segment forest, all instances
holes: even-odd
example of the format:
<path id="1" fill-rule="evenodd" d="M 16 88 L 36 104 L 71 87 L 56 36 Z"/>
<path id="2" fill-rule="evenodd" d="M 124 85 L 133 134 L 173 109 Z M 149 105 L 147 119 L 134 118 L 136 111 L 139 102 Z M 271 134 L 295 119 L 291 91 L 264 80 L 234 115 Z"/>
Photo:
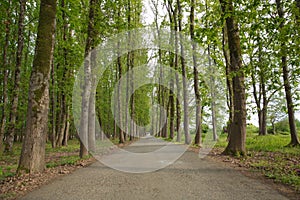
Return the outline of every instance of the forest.
<path id="1" fill-rule="evenodd" d="M 137 139 L 148 134 L 181 144 L 191 145 L 201 149 L 209 139 L 216 142 L 224 138 L 222 154 L 237 156 L 247 156 L 246 141 L 250 127 L 257 126 L 256 137 L 263 137 L 270 135 L 288 135 L 288 142 L 280 145 L 296 149 L 300 146 L 298 134 L 300 129 L 299 121 L 300 83 L 300 1 L 280 0 L 265 1 L 255 0 L 246 1 L 238 0 L 97 0 L 5 0 L 0 2 L 0 56 L 0 155 L 12 155 L 15 150 L 15 145 L 22 146 L 17 167 L 18 173 L 27 172 L 32 173 L 44 171 L 46 164 L 45 157 L 47 144 L 51 144 L 51 148 L 56 149 L 67 146 L 70 140 L 79 140 L 78 155 L 81 159 L 98 150 L 101 141 L 111 141 L 115 144 L 123 144 Z M 156 48 L 147 47 L 146 29 L 154 39 Z M 100 77 L 98 70 L 99 63 L 106 65 Z M 108 47 L 113 49 L 104 51 L 102 47 Z M 107 45 L 113 40 L 112 46 Z"/>

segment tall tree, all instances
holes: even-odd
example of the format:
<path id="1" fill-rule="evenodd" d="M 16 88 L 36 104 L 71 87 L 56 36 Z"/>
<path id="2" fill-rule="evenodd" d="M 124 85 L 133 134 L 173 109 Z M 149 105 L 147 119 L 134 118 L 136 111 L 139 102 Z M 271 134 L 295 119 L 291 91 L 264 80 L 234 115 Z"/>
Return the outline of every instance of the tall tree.
<path id="1" fill-rule="evenodd" d="M 119 131 L 119 143 L 124 143 L 125 141 L 124 136 L 124 132 L 121 125 L 123 120 L 122 117 L 122 110 L 121 112 L 122 104 L 122 99 L 121 84 L 121 80 L 118 84 L 117 104 L 118 106 L 117 105 L 118 111 L 117 110 L 118 120 L 120 124 L 118 129 Z M 122 71 L 123 64 L 121 59 L 121 55 L 120 51 L 121 51 L 120 47 L 121 43 L 122 42 L 118 41 L 117 48 L 118 53 L 117 51 L 118 56 L 117 61 L 117 74 L 118 74 L 117 78 L 119 81 L 122 77 Z M 117 23 L 120 27 L 121 25 L 121 8 L 122 4 L 120 2 L 118 5 L 118 9 L 117 14 L 118 16 Z M 133 133 L 132 131 L 131 133 Z"/>
<path id="2" fill-rule="evenodd" d="M 229 142 L 231 130 L 231 125 L 233 121 L 234 112 L 233 101 L 233 86 L 231 74 L 230 59 L 230 54 L 228 44 L 227 28 L 226 25 L 225 25 L 222 31 L 223 34 L 222 43 L 223 52 L 225 60 L 225 67 L 226 81 L 227 91 L 226 95 L 227 99 L 227 105 L 229 112 L 227 126 L 227 131 L 228 135 L 227 139 Z"/>
<path id="3" fill-rule="evenodd" d="M 197 145 L 200 145 L 201 143 L 201 135 L 202 130 L 201 115 L 201 98 L 199 88 L 199 73 L 197 67 L 198 67 L 196 54 L 197 48 L 196 50 L 195 35 L 195 18 L 195 0 L 191 0 L 190 11 L 190 36 L 192 41 L 193 59 L 193 66 L 194 90 L 196 101 L 196 134 L 194 143 Z"/>
<path id="4" fill-rule="evenodd" d="M 8 72 L 8 51 L 10 36 L 11 28 L 11 21 L 10 17 L 11 7 L 11 0 L 8 1 L 7 14 L 7 19 L 5 22 L 5 38 L 3 48 L 3 55 L 2 60 L 3 58 L 2 69 L 3 76 L 2 91 L 2 102 L 1 111 L 2 111 L 0 123 L 0 151 L 2 151 L 3 139 L 5 131 L 6 125 L 6 112 L 8 101 L 7 86 L 9 73 Z"/>
<path id="5" fill-rule="evenodd" d="M 6 142 L 5 151 L 7 152 L 11 152 L 13 147 L 13 143 L 15 134 L 17 111 L 19 98 L 20 82 L 20 74 L 22 62 L 23 49 L 24 45 L 24 24 L 25 10 L 26 0 L 20 0 L 19 2 L 20 6 L 19 10 L 18 29 L 18 37 L 17 46 L 16 59 L 16 63 L 14 75 L 14 81 L 13 96 L 11 109 L 9 123 L 8 129 L 7 131 L 8 133 L 6 137 Z"/>
<path id="6" fill-rule="evenodd" d="M 91 81 L 91 51 L 94 45 L 95 29 L 94 24 L 95 26 L 95 12 L 96 0 L 90 0 L 89 8 L 88 27 L 87 32 L 87 36 L 85 50 L 84 72 L 84 84 L 82 96 L 81 112 L 80 125 L 80 134 L 81 138 L 80 147 L 80 152 L 79 154 L 81 158 L 87 155 L 88 155 L 88 142 L 89 132 L 88 134 L 89 128 L 89 101 L 91 93 L 91 86 L 92 88 Z"/>
<path id="7" fill-rule="evenodd" d="M 188 103 L 187 84 L 186 80 L 187 78 L 185 55 L 185 51 L 183 41 L 182 30 L 182 20 L 183 16 L 181 4 L 180 0 L 177 0 L 178 14 L 178 29 L 180 34 L 179 39 L 180 43 L 181 67 L 183 79 L 183 93 L 184 113 L 184 128 L 185 140 L 185 144 L 189 144 L 191 142 L 189 130 L 189 118 Z"/>
<path id="8" fill-rule="evenodd" d="M 281 50 L 280 48 L 281 62 L 282 72 L 284 83 L 285 92 L 286 96 L 286 100 L 288 111 L 289 125 L 290 129 L 291 141 L 289 145 L 294 146 L 300 145 L 299 140 L 297 135 L 295 119 L 294 112 L 294 107 L 290 82 L 289 77 L 289 71 L 287 61 L 287 44 L 286 46 L 287 37 L 285 27 L 285 18 L 284 13 L 283 4 L 280 0 L 276 0 L 277 13 L 279 17 L 280 21 L 279 32 L 280 30 L 280 34 Z"/>
<path id="9" fill-rule="evenodd" d="M 39 22 L 34 60 L 30 80 L 30 88 L 28 100 L 28 106 L 26 130 L 21 153 L 18 169 L 18 171 L 25 170 L 31 173 L 44 171 L 45 165 L 45 148 L 48 118 L 49 96 L 49 80 L 54 43 L 56 11 L 56 0 L 41 0 L 39 18 Z"/>
<path id="10" fill-rule="evenodd" d="M 233 121 L 231 125 L 231 131 L 230 135 L 229 142 L 224 152 L 226 154 L 245 154 L 246 126 L 246 98 L 244 80 L 244 71 L 242 64 L 242 60 L 240 42 L 239 29 L 236 20 L 235 12 L 232 0 L 224 1 L 226 0 L 220 0 L 222 10 L 224 19 L 226 22 L 228 41 L 230 56 L 230 64 L 232 80 L 233 88 L 233 106 L 234 110 Z"/>
<path id="11" fill-rule="evenodd" d="M 174 125 L 175 114 L 174 91 L 174 78 L 172 74 L 172 70 L 170 69 L 174 69 L 174 55 L 172 51 L 168 51 L 169 55 L 170 73 L 171 77 L 170 76 L 170 81 L 169 85 L 170 89 L 169 96 L 169 102 L 168 107 L 169 111 L 169 131 L 170 133 L 169 138 L 172 139 L 174 138 L 175 130 L 175 123 Z M 174 50 L 174 23 L 173 16 L 174 10 L 173 12 L 172 4 L 169 0 L 167 6 L 166 4 L 167 8 L 169 17 L 170 25 L 170 43 L 172 46 L 172 50 Z"/>

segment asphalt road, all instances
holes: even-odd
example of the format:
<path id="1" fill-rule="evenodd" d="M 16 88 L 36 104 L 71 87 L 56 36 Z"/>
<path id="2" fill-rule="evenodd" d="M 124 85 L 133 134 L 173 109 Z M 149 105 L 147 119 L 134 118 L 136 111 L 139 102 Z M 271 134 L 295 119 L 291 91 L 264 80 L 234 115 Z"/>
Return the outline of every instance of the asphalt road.
<path id="1" fill-rule="evenodd" d="M 288 199 L 269 186 L 258 180 L 246 177 L 236 170 L 223 166 L 208 159 L 199 158 L 198 154 L 187 150 L 183 155 L 172 164 L 166 167 L 162 166 L 171 161 L 165 159 L 165 152 L 176 151 L 180 152 L 182 147 L 179 148 L 172 146 L 164 152 L 158 152 L 165 143 L 153 140 L 153 138 L 146 138 L 126 148 L 127 151 L 134 152 L 137 157 L 128 157 L 128 162 L 121 160 L 120 162 L 120 157 L 125 155 L 123 151 L 118 151 L 113 153 L 104 159 L 110 165 L 115 165 L 118 170 L 113 169 L 99 162 L 94 163 L 88 167 L 80 169 L 69 175 L 56 179 L 47 185 L 45 185 L 20 199 L 24 200 L 94 200 L 103 199 L 108 200 L 113 199 L 132 200 L 153 199 L 157 200 L 176 199 L 186 200 L 190 199 L 205 200 L 286 200 Z M 151 154 L 145 155 L 154 151 L 156 152 L 155 157 Z M 145 154 L 144 158 L 137 156 Z M 140 173 L 144 171 L 151 171 L 147 173 Z M 137 167 L 134 170 L 132 163 Z M 149 164 L 145 165 L 146 159 Z M 161 166 L 156 163 L 163 163 Z M 158 170 L 152 171 L 158 168 Z"/>

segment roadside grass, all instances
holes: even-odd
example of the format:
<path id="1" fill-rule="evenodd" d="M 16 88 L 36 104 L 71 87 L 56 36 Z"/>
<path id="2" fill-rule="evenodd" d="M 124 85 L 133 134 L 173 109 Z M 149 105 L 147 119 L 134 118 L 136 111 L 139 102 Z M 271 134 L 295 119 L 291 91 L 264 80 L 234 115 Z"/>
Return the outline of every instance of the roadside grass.
<path id="1" fill-rule="evenodd" d="M 46 167 L 49 168 L 66 165 L 74 165 L 82 160 L 78 155 L 79 155 L 79 149 L 80 145 L 79 141 L 74 139 L 75 140 L 69 140 L 68 142 L 68 146 L 63 146 L 55 148 L 52 148 L 50 143 L 46 143 Z M 21 151 L 22 145 L 21 143 L 15 143 L 13 152 L 8 154 L 0 152 L 0 181 L 2 181 L 6 179 L 4 178 L 15 176 Z M 87 156 L 85 159 L 89 158 L 89 156 Z"/>
<path id="2" fill-rule="evenodd" d="M 242 165 L 247 167 L 255 171 L 259 171 L 263 173 L 267 178 L 273 179 L 278 182 L 293 186 L 297 191 L 300 191 L 300 147 L 287 147 L 290 141 L 290 135 L 284 134 L 269 135 L 263 136 L 258 136 L 258 132 L 257 128 L 253 127 L 247 127 L 246 147 L 247 151 L 247 156 L 242 158 L 237 158 Z M 227 144 L 227 134 L 221 134 L 215 148 L 224 149 Z"/>

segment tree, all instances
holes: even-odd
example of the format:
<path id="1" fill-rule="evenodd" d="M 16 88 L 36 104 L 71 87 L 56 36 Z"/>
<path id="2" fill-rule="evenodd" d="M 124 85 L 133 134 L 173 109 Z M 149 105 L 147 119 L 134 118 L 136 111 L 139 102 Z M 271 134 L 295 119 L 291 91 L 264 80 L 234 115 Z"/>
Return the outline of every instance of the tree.
<path id="1" fill-rule="evenodd" d="M 182 29 L 183 31 L 182 24 L 182 18 L 183 16 L 182 11 L 181 4 L 180 0 L 177 0 L 178 14 L 178 29 L 180 34 L 179 37 L 180 51 L 181 59 L 180 57 L 181 63 L 181 67 L 183 79 L 182 81 L 183 87 L 183 93 L 184 113 L 184 128 L 185 140 L 185 144 L 189 144 L 191 142 L 189 130 L 189 119 L 188 102 L 187 85 L 186 81 L 187 77 L 185 58 L 185 51 L 183 43 Z"/>
<path id="2" fill-rule="evenodd" d="M 222 31 L 222 36 L 223 34 L 222 41 L 222 47 L 225 60 L 225 70 L 226 82 L 227 90 L 226 94 L 228 111 L 229 115 L 228 114 L 227 131 L 228 135 L 227 139 L 229 142 L 230 138 L 231 129 L 231 125 L 233 122 L 234 111 L 233 100 L 233 84 L 231 75 L 230 58 L 230 54 L 228 44 L 228 40 L 227 29 L 226 25 L 225 25 Z"/>
<path id="3" fill-rule="evenodd" d="M 201 117 L 201 108 L 202 106 L 199 88 L 199 73 L 197 68 L 198 64 L 197 66 L 196 50 L 197 52 L 195 41 L 195 36 L 194 32 L 195 20 L 194 21 L 195 15 L 195 0 L 191 0 L 190 11 L 190 36 L 192 41 L 193 59 L 193 70 L 194 86 L 194 90 L 196 101 L 196 134 L 194 143 L 197 145 L 200 145 L 201 143 L 202 122 Z"/>
<path id="4" fill-rule="evenodd" d="M 0 151 L 2 151 L 3 138 L 4 136 L 6 124 L 6 112 L 8 101 L 7 86 L 9 73 L 8 66 L 8 51 L 10 36 L 10 31 L 11 21 L 10 17 L 11 5 L 11 0 L 8 1 L 7 14 L 7 19 L 5 22 L 5 41 L 3 47 L 3 55 L 2 60 L 3 58 L 2 67 L 3 80 L 2 87 L 2 103 L 1 110 L 0 131 Z"/>
<path id="5" fill-rule="evenodd" d="M 89 9 L 89 15 L 88 19 L 89 19 L 88 23 L 87 36 L 85 50 L 84 72 L 84 84 L 82 96 L 81 113 L 80 124 L 80 128 L 79 133 L 81 137 L 80 146 L 80 152 L 79 154 L 81 158 L 87 155 L 88 155 L 88 151 L 89 123 L 89 105 L 92 86 L 91 79 L 91 64 L 92 66 L 91 59 L 91 50 L 93 49 L 95 33 L 94 25 L 95 15 L 95 10 L 96 0 L 90 0 Z"/>
<path id="6" fill-rule="evenodd" d="M 276 0 L 277 13 L 279 17 L 280 21 L 280 24 L 279 29 L 281 37 L 280 36 L 281 46 L 280 52 L 281 58 L 281 62 L 282 72 L 286 97 L 286 101 L 288 110 L 289 125 L 290 129 L 291 141 L 289 145 L 294 146 L 300 145 L 299 140 L 297 134 L 295 121 L 294 110 L 294 106 L 292 97 L 291 88 L 289 77 L 289 73 L 287 61 L 287 44 L 286 46 L 287 37 L 285 27 L 285 20 L 284 15 L 283 4 L 280 0 Z"/>
<path id="7" fill-rule="evenodd" d="M 14 76 L 14 80 L 13 97 L 9 123 L 8 129 L 7 131 L 8 133 L 6 137 L 6 143 L 5 150 L 6 152 L 10 152 L 12 151 L 16 125 L 17 111 L 19 98 L 20 82 L 20 72 L 22 63 L 22 59 L 24 43 L 24 24 L 25 10 L 26 0 L 20 0 L 19 2 L 20 6 L 18 24 L 18 38 L 17 47 L 16 60 L 16 64 Z"/>
<path id="8" fill-rule="evenodd" d="M 221 0 L 220 1 L 224 19 L 226 22 L 226 26 L 228 39 L 228 43 L 230 55 L 230 70 L 232 78 L 233 90 L 233 106 L 234 110 L 233 121 L 230 127 L 230 135 L 229 142 L 224 152 L 226 154 L 245 154 L 246 126 L 246 98 L 244 80 L 244 71 L 242 64 L 242 60 L 240 42 L 239 29 L 236 20 L 234 12 L 234 8 L 232 0 L 227 1 Z"/>
<path id="9" fill-rule="evenodd" d="M 276 123 L 281 120 L 286 116 L 285 108 L 285 102 L 283 97 L 282 99 L 283 94 L 279 93 L 279 95 L 274 96 L 271 100 L 270 105 L 268 109 L 268 112 L 269 120 L 271 124 L 272 130 L 272 134 L 276 134 L 276 130 L 275 123 Z"/>
<path id="10" fill-rule="evenodd" d="M 56 0 L 41 0 L 40 8 L 39 21 L 35 53 L 35 58 L 33 64 L 30 80 L 30 88 L 28 100 L 28 106 L 26 130 L 21 153 L 18 169 L 18 171 L 25 170 L 31 173 L 44 171 L 45 165 L 45 148 L 48 118 L 49 96 L 49 82 L 52 57 L 53 57 L 56 13 Z"/>

